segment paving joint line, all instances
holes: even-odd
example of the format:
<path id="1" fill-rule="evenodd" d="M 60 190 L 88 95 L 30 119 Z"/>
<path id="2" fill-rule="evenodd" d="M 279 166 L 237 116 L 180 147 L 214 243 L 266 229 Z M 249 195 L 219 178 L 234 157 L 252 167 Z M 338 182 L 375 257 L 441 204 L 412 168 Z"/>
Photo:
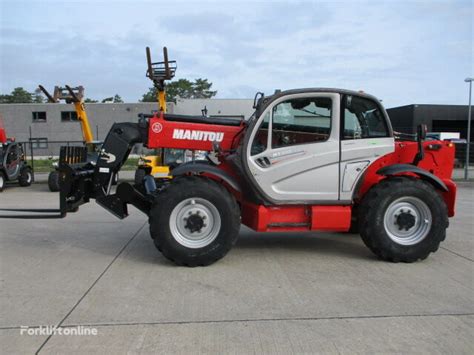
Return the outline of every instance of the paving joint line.
<path id="1" fill-rule="evenodd" d="M 138 236 L 145 226 L 147 222 L 145 222 L 133 235 L 125 244 L 119 251 L 117 254 L 101 273 L 99 275 L 96 279 L 91 285 L 79 299 L 70 310 L 56 326 L 61 327 L 64 322 L 72 313 L 100 280 L 124 251 L 137 236 Z M 39 353 L 51 338 L 52 338 L 53 334 L 48 336 L 35 353 L 35 354 L 39 354 Z"/>
<path id="2" fill-rule="evenodd" d="M 238 319 L 205 320 L 187 321 L 168 321 L 146 322 L 128 322 L 106 323 L 92 323 L 70 324 L 60 325 L 64 328 L 69 328 L 81 326 L 96 327 L 130 326 L 137 325 L 175 325 L 225 323 L 265 322 L 278 321 L 308 321 L 331 320 L 369 319 L 379 319 L 429 317 L 454 316 L 474 316 L 474 313 L 434 313 L 432 314 L 411 314 L 389 315 L 371 315 L 349 316 L 308 317 L 275 318 Z M 18 330 L 22 328 L 19 326 L 9 326 L 5 327 L 0 327 L 0 330 Z M 43 327 L 45 325 L 36 325 L 28 327 L 32 329 Z"/>
<path id="3" fill-rule="evenodd" d="M 301 317 L 279 318 L 267 318 L 245 319 L 233 319 L 211 320 L 183 321 L 134 322 L 112 323 L 82 324 L 77 324 L 65 325 L 69 327 L 85 326 L 96 327 L 130 326 L 139 325 L 181 325 L 196 324 L 245 323 L 265 322 L 282 321 L 309 321 L 332 320 L 368 319 L 379 319 L 402 318 L 432 317 L 449 316 L 473 316 L 474 313 L 438 313 L 434 314 L 416 314 L 394 315 L 372 315 L 350 316 L 339 316 L 317 317 Z"/>
<path id="4" fill-rule="evenodd" d="M 440 247 L 440 248 L 449 252 L 457 256 L 465 259 L 469 261 L 474 262 L 474 260 L 470 258 L 453 251 L 445 247 L 441 246 Z"/>

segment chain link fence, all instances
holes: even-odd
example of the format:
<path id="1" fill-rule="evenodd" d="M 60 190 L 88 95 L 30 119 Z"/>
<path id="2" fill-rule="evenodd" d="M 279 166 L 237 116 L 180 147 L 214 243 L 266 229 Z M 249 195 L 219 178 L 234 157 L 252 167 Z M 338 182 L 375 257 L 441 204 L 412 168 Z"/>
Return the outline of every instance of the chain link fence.
<path id="1" fill-rule="evenodd" d="M 31 166 L 33 171 L 33 178 L 35 178 L 35 173 L 39 173 L 48 172 L 54 169 L 53 163 L 58 161 L 59 157 L 60 147 L 65 146 L 83 146 L 85 142 L 81 141 L 47 140 L 43 138 L 32 138 L 27 141 L 17 141 L 22 145 L 25 158 Z M 137 143 L 131 152 L 130 158 L 137 158 L 141 155 L 148 154 L 153 154 L 153 150 L 148 149 Z"/>

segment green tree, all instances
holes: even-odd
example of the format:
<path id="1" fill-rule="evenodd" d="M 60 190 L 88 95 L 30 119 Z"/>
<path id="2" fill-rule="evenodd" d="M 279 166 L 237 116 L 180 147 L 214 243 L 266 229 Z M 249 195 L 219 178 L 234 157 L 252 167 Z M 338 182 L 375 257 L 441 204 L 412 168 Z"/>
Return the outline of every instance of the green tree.
<path id="1" fill-rule="evenodd" d="M 194 97 L 192 98 L 210 98 L 214 97 L 217 93 L 217 91 L 211 91 L 212 83 L 208 82 L 208 79 L 204 79 L 198 78 L 200 79 L 196 79 L 193 85 L 193 93 Z"/>
<path id="2" fill-rule="evenodd" d="M 32 103 L 33 101 L 33 94 L 30 93 L 21 87 L 16 87 L 10 94 L 6 95 L 0 95 L 0 102 L 3 103 Z"/>
<path id="3" fill-rule="evenodd" d="M 90 98 L 86 98 L 84 101 L 84 103 L 98 103 L 98 100 L 95 100 Z"/>
<path id="4" fill-rule="evenodd" d="M 43 103 L 45 102 L 45 98 L 43 96 L 41 89 L 37 88 L 36 88 L 33 95 L 33 99 L 32 97 L 34 103 Z"/>
<path id="5" fill-rule="evenodd" d="M 1 94 L 0 97 L 0 103 L 4 104 L 9 103 L 11 103 L 11 96 L 9 95 Z"/>
<path id="6" fill-rule="evenodd" d="M 124 103 L 124 102 L 120 95 L 116 94 L 113 98 L 113 102 L 116 103 Z"/>
<path id="7" fill-rule="evenodd" d="M 139 101 L 144 102 L 155 102 L 157 101 L 156 94 L 156 89 L 155 87 L 151 87 L 148 92 L 142 95 L 142 99 Z"/>
<path id="8" fill-rule="evenodd" d="M 203 79 L 199 78 L 193 82 L 189 80 L 185 79 L 179 79 L 179 80 L 170 82 L 166 87 L 166 97 L 168 102 L 176 102 L 177 97 L 189 99 L 204 98 L 210 98 L 216 95 L 217 91 L 211 91 L 212 83 L 208 82 L 208 79 Z M 144 102 L 157 102 L 156 93 L 157 91 L 155 87 L 151 87 L 148 92 L 143 95 L 141 101 Z"/>
<path id="9" fill-rule="evenodd" d="M 116 94 L 115 96 L 111 97 L 104 98 L 101 102 L 102 103 L 112 102 L 115 103 L 122 103 L 124 102 L 120 96 L 121 95 Z"/>
<path id="10" fill-rule="evenodd" d="M 11 97 L 11 103 L 32 103 L 33 101 L 33 95 L 21 87 L 17 87 L 12 91 L 10 95 Z"/>

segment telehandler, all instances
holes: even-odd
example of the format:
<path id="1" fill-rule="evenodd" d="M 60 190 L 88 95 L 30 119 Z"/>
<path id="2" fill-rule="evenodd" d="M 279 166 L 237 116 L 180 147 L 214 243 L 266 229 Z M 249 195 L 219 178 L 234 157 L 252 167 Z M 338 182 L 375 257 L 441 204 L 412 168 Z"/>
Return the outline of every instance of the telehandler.
<path id="1" fill-rule="evenodd" d="M 258 232 L 274 232 L 321 231 L 344 232 L 349 230 L 354 212 L 364 244 L 382 260 L 408 263 L 423 259 L 436 250 L 445 238 L 449 218 L 455 214 L 456 185 L 451 179 L 454 157 L 454 145 L 444 141 L 425 141 L 426 126 L 419 126 L 416 139 L 395 135 L 386 112 L 379 100 L 365 93 L 339 89 L 312 88 L 281 91 L 267 97 L 258 92 L 254 101 L 255 112 L 249 121 L 168 114 L 163 112 L 152 115 L 142 114 L 138 122 L 114 123 L 108 134 L 95 164 L 85 161 L 85 147 L 64 147 L 61 152 L 60 208 L 33 215 L 16 215 L 17 218 L 53 218 L 64 217 L 92 199 L 120 219 L 128 216 L 128 205 L 134 206 L 148 216 L 151 236 L 155 245 L 165 257 L 179 265 L 202 266 L 211 264 L 223 257 L 237 241 L 241 223 Z M 150 149 L 169 148 L 202 150 L 215 153 L 219 161 L 185 163 L 172 170 L 173 179 L 157 184 L 151 175 L 144 176 L 144 191 L 128 183 L 120 183 L 114 193 L 110 184 L 136 143 L 142 143 Z M 39 210 L 27 209 L 30 214 Z M 9 210 L 16 213 L 22 210 Z"/>
<path id="2" fill-rule="evenodd" d="M 15 138 L 8 138 L 4 127 L 2 118 L 0 116 L 0 193 L 4 190 L 7 181 L 18 181 L 20 186 L 30 186 L 33 179 L 32 170 L 26 160 L 22 144 L 15 142 Z"/>
<path id="3" fill-rule="evenodd" d="M 49 103 L 58 103 L 62 100 L 68 104 L 74 104 L 75 111 L 80 124 L 83 137 L 84 144 L 87 149 L 88 161 L 96 161 L 98 152 L 101 148 L 103 141 L 95 141 L 93 135 L 85 107 L 84 102 L 84 86 L 72 87 L 66 85 L 63 87 L 55 86 L 53 96 L 41 85 L 39 85 L 39 89 L 45 94 Z M 53 163 L 54 170 L 49 173 L 48 180 L 48 186 L 51 192 L 55 192 L 59 191 L 59 172 L 57 164 Z M 114 175 L 114 183 L 116 183 L 119 175 Z"/>

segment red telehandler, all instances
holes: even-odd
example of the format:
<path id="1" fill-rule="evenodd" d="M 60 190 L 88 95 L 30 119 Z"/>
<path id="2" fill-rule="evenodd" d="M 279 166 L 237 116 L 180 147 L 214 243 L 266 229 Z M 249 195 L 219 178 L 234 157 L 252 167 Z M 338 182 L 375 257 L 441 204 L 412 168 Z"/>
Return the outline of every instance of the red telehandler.
<path id="1" fill-rule="evenodd" d="M 53 218 L 64 217 L 92 199 L 120 219 L 128 216 L 128 205 L 133 205 L 148 216 L 151 236 L 156 247 L 169 259 L 179 265 L 202 266 L 211 264 L 224 256 L 236 242 L 241 223 L 259 232 L 335 231 L 346 232 L 356 223 L 366 246 L 383 260 L 409 262 L 425 259 L 445 238 L 449 217 L 454 215 L 456 186 L 451 179 L 455 150 L 451 142 L 425 141 L 426 128 L 419 126 L 417 137 L 402 137 L 394 133 L 385 110 L 376 98 L 364 93 L 338 89 L 315 88 L 283 91 L 267 97 L 258 92 L 254 101 L 255 112 L 248 121 L 168 114 L 140 115 L 138 122 L 115 123 L 108 133 L 97 161 L 92 163 L 86 161 L 86 149 L 81 147 L 62 147 L 60 158 L 60 209 L 43 211 L 31 209 L 23 210 L 29 212 L 44 212 L 39 215 L 22 214 L 16 218 Z M 118 172 L 136 143 L 142 143 L 150 149 L 166 148 L 211 151 L 218 159 L 185 163 L 172 170 L 173 179 L 157 183 L 149 174 L 140 185 L 120 183 L 115 192 L 111 190 L 113 176 Z"/>
<path id="2" fill-rule="evenodd" d="M 21 187 L 30 186 L 33 180 L 33 176 L 31 167 L 28 164 L 26 160 L 22 144 L 15 142 L 15 138 L 8 138 L 4 127 L 2 118 L 0 116 L 0 193 L 4 190 L 7 181 L 17 181 Z"/>

